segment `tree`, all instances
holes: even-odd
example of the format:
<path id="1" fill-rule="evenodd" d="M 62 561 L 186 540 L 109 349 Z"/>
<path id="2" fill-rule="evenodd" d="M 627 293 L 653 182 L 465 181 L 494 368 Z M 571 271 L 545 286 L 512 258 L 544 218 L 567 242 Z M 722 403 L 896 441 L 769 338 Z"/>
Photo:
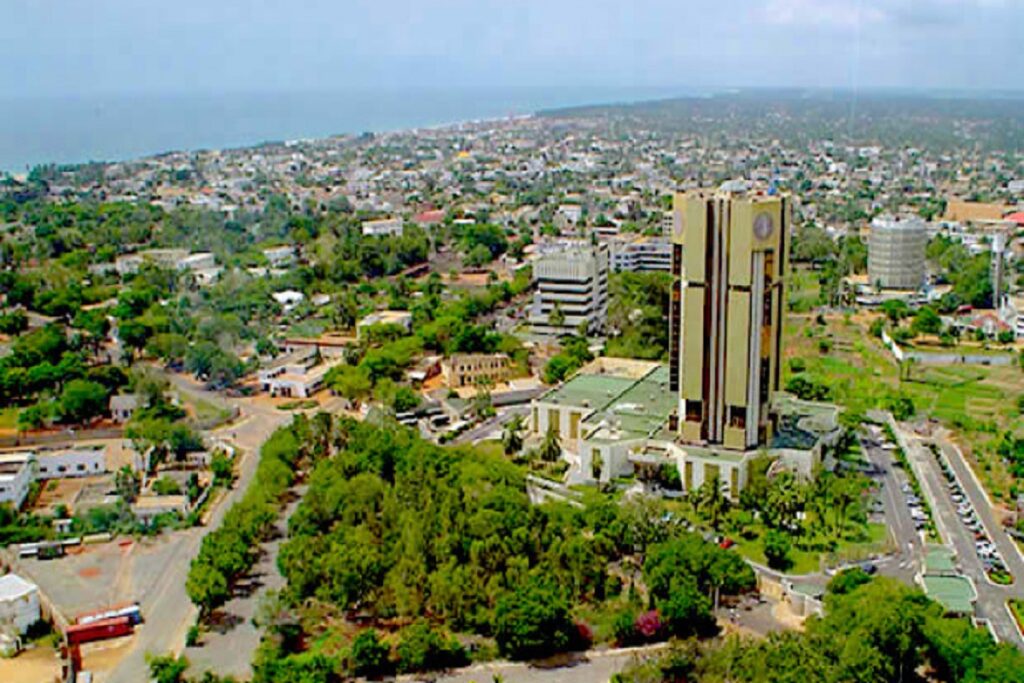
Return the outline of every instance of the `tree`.
<path id="1" fill-rule="evenodd" d="M 548 462 L 555 462 L 562 456 L 562 450 L 559 435 L 558 424 L 551 423 L 546 432 L 540 448 L 540 456 L 543 461 Z"/>
<path id="2" fill-rule="evenodd" d="M 844 595 L 852 592 L 861 586 L 871 581 L 871 576 L 860 567 L 851 567 L 840 572 L 833 576 L 827 586 L 827 592 L 831 594 Z"/>
<path id="3" fill-rule="evenodd" d="M 783 471 L 774 476 L 768 483 L 766 495 L 762 510 L 765 522 L 770 528 L 785 530 L 790 530 L 795 526 L 796 516 L 803 507 L 805 502 L 805 491 L 793 473 L 787 471 Z"/>
<path id="4" fill-rule="evenodd" d="M 175 657 L 171 655 L 157 656 L 147 655 L 146 659 L 148 664 L 151 678 L 154 683 L 184 683 L 185 679 L 184 677 L 189 665 L 188 661 L 184 656 L 180 657 Z"/>
<path id="5" fill-rule="evenodd" d="M 420 395 L 409 387 L 405 386 L 401 386 L 396 390 L 392 400 L 392 408 L 397 413 L 402 413 L 414 410 L 420 405 Z"/>
<path id="6" fill-rule="evenodd" d="M 379 676 L 387 670 L 390 650 L 387 644 L 382 642 L 376 630 L 372 629 L 366 629 L 359 632 L 353 640 L 350 650 L 353 672 L 356 676 Z"/>
<path id="7" fill-rule="evenodd" d="M 433 628 L 426 621 L 418 621 L 403 629 L 399 635 L 400 639 L 396 651 L 398 660 L 397 667 L 400 672 L 407 673 L 445 669 L 463 665 L 467 662 L 466 652 L 455 639 L 440 631 Z"/>
<path id="8" fill-rule="evenodd" d="M 704 518 L 710 522 L 712 528 L 717 528 L 719 520 L 729 508 L 729 501 L 724 492 L 725 483 L 716 475 L 704 481 L 695 493 L 695 507 Z"/>
<path id="9" fill-rule="evenodd" d="M 898 299 L 891 299 L 883 302 L 881 309 L 894 327 L 898 325 L 901 320 L 909 315 L 910 311 L 909 307 L 905 301 Z"/>
<path id="10" fill-rule="evenodd" d="M 550 326 L 555 327 L 561 327 L 565 325 L 566 321 L 565 315 L 558 303 L 555 303 L 549 314 L 548 321 Z"/>
<path id="11" fill-rule="evenodd" d="M 106 413 L 108 401 L 108 389 L 101 384 L 88 380 L 76 379 L 67 383 L 60 397 L 60 411 L 64 421 L 74 423 L 83 423 Z"/>
<path id="12" fill-rule="evenodd" d="M 514 455 L 518 453 L 522 450 L 523 444 L 522 432 L 523 426 L 523 419 L 521 415 L 515 414 L 509 422 L 505 425 L 502 436 L 502 443 L 504 451 L 507 455 Z"/>
<path id="13" fill-rule="evenodd" d="M 789 553 L 791 549 L 791 542 L 786 533 L 775 529 L 769 529 L 765 534 L 763 540 L 763 550 L 769 566 L 774 569 L 783 570 L 787 569 L 790 565 Z"/>
<path id="14" fill-rule="evenodd" d="M 118 494 L 123 500 L 130 504 L 136 500 L 139 494 L 141 486 L 139 476 L 130 465 L 125 465 L 116 472 L 115 477 L 115 487 Z"/>
<path id="15" fill-rule="evenodd" d="M 495 609 L 494 631 L 499 650 L 502 655 L 514 659 L 528 659 L 541 657 L 564 650 L 570 645 L 573 626 L 568 605 L 561 593 L 544 579 L 534 576 L 525 581 L 515 592 L 500 599 Z"/>
<path id="16" fill-rule="evenodd" d="M 911 329 L 914 334 L 938 334 L 942 328 L 942 321 L 938 314 L 932 306 L 923 306 L 917 313 L 911 325 Z"/>
<path id="17" fill-rule="evenodd" d="M 44 403 L 36 403 L 21 410 L 18 414 L 17 423 L 18 431 L 23 432 L 43 428 L 51 417 L 52 413 L 50 406 Z"/>
<path id="18" fill-rule="evenodd" d="M 200 561 L 197 557 L 192 563 L 186 581 L 186 591 L 190 600 L 200 609 L 200 618 L 204 618 L 226 602 L 230 596 L 230 592 L 227 579 L 221 571 L 205 562 Z"/>
<path id="19" fill-rule="evenodd" d="M 673 581 L 669 596 L 658 601 L 658 610 L 670 634 L 675 637 L 708 636 L 717 633 L 717 627 L 711 611 L 711 600 L 698 589 L 695 579 L 691 576 L 683 576 Z"/>

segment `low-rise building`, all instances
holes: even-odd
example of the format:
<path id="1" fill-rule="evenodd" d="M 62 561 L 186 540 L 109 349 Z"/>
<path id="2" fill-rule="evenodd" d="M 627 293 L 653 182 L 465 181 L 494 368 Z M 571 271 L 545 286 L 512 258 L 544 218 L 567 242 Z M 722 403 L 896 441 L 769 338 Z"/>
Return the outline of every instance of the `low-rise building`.
<path id="1" fill-rule="evenodd" d="M 285 290 L 272 293 L 271 296 L 275 302 L 279 304 L 285 312 L 289 312 L 304 301 L 305 297 L 303 293 L 295 290 Z"/>
<path id="2" fill-rule="evenodd" d="M 16 509 L 20 509 L 28 495 L 31 483 L 35 480 L 36 458 L 32 452 L 0 453 L 0 503 L 7 503 Z"/>
<path id="3" fill-rule="evenodd" d="M 118 394 L 111 397 L 109 401 L 109 411 L 114 422 L 123 423 L 127 422 L 138 408 L 140 404 L 140 398 L 138 394 Z"/>
<path id="4" fill-rule="evenodd" d="M 445 385 L 450 388 L 457 388 L 485 384 L 494 384 L 505 381 L 511 373 L 511 360 L 508 355 L 502 353 L 492 354 L 478 354 L 458 353 L 444 360 L 441 365 L 442 375 Z"/>
<path id="5" fill-rule="evenodd" d="M 20 636 L 25 634 L 30 628 L 40 620 L 41 616 L 39 596 L 39 589 L 35 584 L 14 573 L 8 573 L 0 577 L 0 631 L 3 631 L 5 626 L 10 625 L 14 635 Z"/>
<path id="6" fill-rule="evenodd" d="M 283 268 L 291 265 L 295 262 L 296 256 L 295 247 L 288 245 L 267 248 L 261 251 L 271 268 Z"/>
<path id="7" fill-rule="evenodd" d="M 403 222 L 401 218 L 397 217 L 363 221 L 361 226 L 363 236 L 391 236 L 400 237 L 403 233 Z"/>
<path id="8" fill-rule="evenodd" d="M 35 452 L 37 463 L 37 478 L 42 479 L 72 478 L 98 475 L 106 472 L 106 445 L 84 445 L 66 448 L 40 449 Z"/>
<path id="9" fill-rule="evenodd" d="M 1002 297 L 999 310 L 999 316 L 1002 322 L 1014 331 L 1015 337 L 1019 339 L 1024 338 L 1024 296 L 1007 294 Z"/>
<path id="10" fill-rule="evenodd" d="M 668 366 L 650 362 L 599 358 L 561 385 L 532 400 L 530 424 L 533 439 L 540 439 L 551 429 L 558 438 L 566 460 L 571 464 L 571 481 L 609 481 L 615 478 L 634 475 L 657 477 L 664 468 L 676 468 L 684 492 L 696 490 L 707 481 L 718 479 L 728 496 L 736 500 L 748 480 L 751 462 L 763 453 L 802 478 L 809 478 L 823 460 L 825 450 L 833 446 L 840 436 L 837 406 L 800 400 L 778 393 L 772 401 L 773 426 L 766 449 L 730 450 L 682 443 L 670 427 L 670 418 L 677 404 L 669 386 L 670 374 Z"/>
<path id="11" fill-rule="evenodd" d="M 318 362 L 317 354 L 305 351 L 298 352 L 281 357 L 268 367 L 260 369 L 258 373 L 259 382 L 262 390 L 275 397 L 308 398 L 324 387 L 324 378 L 331 366 L 322 362 Z"/>
<path id="12" fill-rule="evenodd" d="M 412 328 L 412 313 L 408 311 L 394 310 L 377 311 L 366 316 L 357 322 L 357 339 L 362 339 L 365 332 L 368 328 L 378 325 L 395 325 L 404 328 L 407 332 L 411 332 Z"/>
<path id="13" fill-rule="evenodd" d="M 176 269 L 180 271 L 190 271 L 194 272 L 214 270 L 217 266 L 214 254 L 209 252 L 198 252 L 187 255 L 179 259 L 175 263 Z"/>

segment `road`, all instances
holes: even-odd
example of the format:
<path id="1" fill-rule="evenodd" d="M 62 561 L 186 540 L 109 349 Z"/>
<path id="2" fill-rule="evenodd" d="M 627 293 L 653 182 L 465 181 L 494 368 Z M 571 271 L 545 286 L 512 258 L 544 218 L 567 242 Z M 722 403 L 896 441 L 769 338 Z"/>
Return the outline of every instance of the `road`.
<path id="1" fill-rule="evenodd" d="M 1006 607 L 1007 600 L 1012 597 L 1024 597 L 1024 565 L 1016 548 L 998 547 L 1017 582 L 1012 586 L 999 586 L 990 581 L 977 554 L 974 535 L 962 521 L 938 461 L 924 440 L 906 430 L 901 430 L 908 447 L 907 455 L 931 508 L 934 521 L 943 540 L 955 551 L 959 569 L 974 582 L 977 593 L 976 616 L 990 622 L 998 638 L 1024 649 L 1024 641 Z M 940 439 L 939 444 L 960 480 L 965 493 L 983 524 L 989 536 L 995 543 L 1001 537 L 1012 544 L 1001 527 L 996 524 L 986 497 L 977 482 L 963 470 L 967 465 L 960 454 L 950 447 L 944 439 Z"/>
<path id="2" fill-rule="evenodd" d="M 496 416 L 485 421 L 469 429 L 451 442 L 457 444 L 477 443 L 495 432 L 500 433 L 504 426 L 517 415 L 525 419 L 529 413 L 529 404 L 498 409 Z M 524 425 L 524 438 L 525 436 L 525 423 Z"/>
<path id="3" fill-rule="evenodd" d="M 187 629 L 194 622 L 196 611 L 185 593 L 185 580 L 191 559 L 197 555 L 202 538 L 221 524 L 228 508 L 243 494 L 255 474 L 260 447 L 273 431 L 290 420 L 291 415 L 248 399 L 228 400 L 179 376 L 167 375 L 177 389 L 219 405 L 226 403 L 237 405 L 241 412 L 239 420 L 211 433 L 234 443 L 244 452 L 238 467 L 238 478 L 235 485 L 214 509 L 206 525 L 179 532 L 185 536 L 165 565 L 141 603 L 142 613 L 146 621 L 137 631 L 135 646 L 106 680 L 112 683 L 137 683 L 148 679 L 148 668 L 145 662 L 146 653 L 178 652 L 183 648 Z"/>
<path id="4" fill-rule="evenodd" d="M 919 565 L 923 558 L 923 543 L 920 535 L 916 529 L 907 503 L 901 491 L 902 485 L 905 481 L 905 475 L 895 464 L 895 460 L 890 452 L 882 448 L 876 440 L 861 437 L 860 442 L 868 460 L 874 467 L 877 473 L 873 478 L 879 485 L 885 521 L 893 536 L 898 552 L 891 558 L 876 562 L 882 573 L 912 584 Z"/>
<path id="5" fill-rule="evenodd" d="M 430 679 L 439 683 L 486 683 L 499 680 L 509 683 L 606 683 L 636 658 L 653 654 L 664 648 L 666 644 L 658 644 L 653 646 L 589 651 L 585 653 L 577 653 L 555 658 L 550 663 L 496 661 L 469 667 Z M 408 680 L 426 680 L 415 676 Z"/>

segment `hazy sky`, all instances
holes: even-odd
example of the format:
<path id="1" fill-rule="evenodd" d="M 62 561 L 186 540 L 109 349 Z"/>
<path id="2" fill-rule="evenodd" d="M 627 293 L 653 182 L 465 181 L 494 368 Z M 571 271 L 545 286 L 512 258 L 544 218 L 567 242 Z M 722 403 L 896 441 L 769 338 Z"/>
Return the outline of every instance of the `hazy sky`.
<path id="1" fill-rule="evenodd" d="M 290 0 L 0 0 L 0 96 L 74 93 L 199 92 L 342 88 L 352 86 L 548 86 L 559 85 L 720 86 L 775 85 L 863 87 L 1024 88 L 1024 0 Z"/>

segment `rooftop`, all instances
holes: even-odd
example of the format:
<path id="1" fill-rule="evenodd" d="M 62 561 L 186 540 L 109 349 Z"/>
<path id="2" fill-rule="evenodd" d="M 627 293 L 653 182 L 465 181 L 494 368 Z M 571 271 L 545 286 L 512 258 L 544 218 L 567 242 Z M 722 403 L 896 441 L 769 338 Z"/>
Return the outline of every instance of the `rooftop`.
<path id="1" fill-rule="evenodd" d="M 38 590 L 36 585 L 13 573 L 8 573 L 0 577 L 0 600 L 4 601 L 15 600 Z"/>
<path id="2" fill-rule="evenodd" d="M 634 384 L 634 380 L 624 377 L 605 375 L 586 374 L 581 372 L 560 386 L 552 390 L 538 400 L 546 403 L 594 409 L 602 409 Z"/>
<path id="3" fill-rule="evenodd" d="M 675 395 L 669 390 L 669 370 L 667 366 L 656 365 L 646 375 L 631 385 L 602 410 L 587 418 L 586 423 L 601 427 L 588 438 L 604 439 L 631 438 L 647 436 L 661 428 L 676 405 Z"/>
<path id="4" fill-rule="evenodd" d="M 926 574 L 921 577 L 927 595 L 942 604 L 948 612 L 959 614 L 973 614 L 973 604 L 977 597 L 975 589 L 971 582 L 966 578 L 958 575 L 950 576 Z"/>
<path id="5" fill-rule="evenodd" d="M 927 573 L 938 575 L 955 573 L 954 558 L 954 552 L 945 546 L 935 546 L 928 549 L 925 559 L 925 568 Z"/>

